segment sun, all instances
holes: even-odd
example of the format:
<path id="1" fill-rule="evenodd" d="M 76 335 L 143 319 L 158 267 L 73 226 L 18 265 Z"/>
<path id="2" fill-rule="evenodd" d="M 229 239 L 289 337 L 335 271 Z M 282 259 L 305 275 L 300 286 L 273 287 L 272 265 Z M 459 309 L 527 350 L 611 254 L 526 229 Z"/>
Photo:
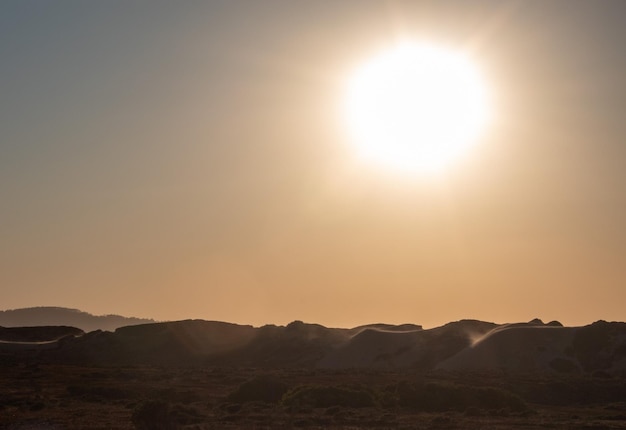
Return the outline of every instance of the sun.
<path id="1" fill-rule="evenodd" d="M 405 42 L 383 52 L 361 65 L 350 77 L 346 86 L 344 110 L 348 130 L 352 141 L 359 155 L 367 160 L 401 172 L 420 174 L 430 174 L 443 171 L 477 142 L 490 120 L 491 112 L 487 88 L 479 71 L 472 61 L 463 53 L 424 43 Z"/>

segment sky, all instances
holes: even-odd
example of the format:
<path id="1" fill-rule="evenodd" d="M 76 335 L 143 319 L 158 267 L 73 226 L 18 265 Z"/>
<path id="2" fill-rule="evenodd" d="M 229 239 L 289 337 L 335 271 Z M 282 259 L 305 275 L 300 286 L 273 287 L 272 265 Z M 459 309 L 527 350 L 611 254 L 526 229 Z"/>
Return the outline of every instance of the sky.
<path id="1" fill-rule="evenodd" d="M 331 0 L 113 1 L 108 2 L 7 0 L 0 3 L 0 307 L 4 309 L 49 305 L 77 308 L 96 314 L 117 314 L 167 320 L 195 318 L 258 325 L 302 320 L 340 328 L 375 322 L 420 324 L 430 327 L 465 318 L 505 323 L 541 318 L 578 326 L 601 319 L 625 321 L 626 293 L 626 49 L 626 4 L 623 0 L 469 1 Z M 363 162 L 356 155 L 340 111 L 347 81 L 357 66 L 405 37 L 469 53 L 492 93 L 494 118 L 472 150 L 436 177 L 412 177 Z"/>

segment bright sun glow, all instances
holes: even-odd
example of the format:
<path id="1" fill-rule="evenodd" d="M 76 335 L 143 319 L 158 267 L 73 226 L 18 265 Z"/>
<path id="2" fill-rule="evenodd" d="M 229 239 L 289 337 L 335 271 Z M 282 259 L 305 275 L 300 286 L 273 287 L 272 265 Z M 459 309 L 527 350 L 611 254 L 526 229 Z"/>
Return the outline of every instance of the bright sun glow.
<path id="1" fill-rule="evenodd" d="M 399 171 L 421 174 L 431 174 L 443 170 L 477 141 L 489 120 L 490 112 L 485 86 L 480 75 L 470 60 L 462 54 L 431 45 L 410 43 L 404 43 L 375 57 L 358 69 L 348 83 L 345 109 L 349 130 L 358 152 L 366 159 Z"/>

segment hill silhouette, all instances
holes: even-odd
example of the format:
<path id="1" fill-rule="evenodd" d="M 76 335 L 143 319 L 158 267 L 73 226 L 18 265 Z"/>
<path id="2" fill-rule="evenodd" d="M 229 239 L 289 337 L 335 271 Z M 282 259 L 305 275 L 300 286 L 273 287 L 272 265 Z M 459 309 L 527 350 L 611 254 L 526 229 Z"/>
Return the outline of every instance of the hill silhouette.
<path id="1" fill-rule="evenodd" d="M 59 326 L 44 326 L 42 327 L 12 327 L 8 328 L 4 327 L 0 327 L 0 342 L 14 342 L 31 343 L 56 341 L 68 336 L 80 336 L 85 333 L 81 330 L 75 327 Z"/>
<path id="2" fill-rule="evenodd" d="M 32 307 L 10 310 L 0 311 L 0 326 L 5 327 L 23 327 L 46 326 L 69 326 L 78 328 L 86 332 L 97 330 L 113 331 L 120 327 L 154 322 L 154 320 L 129 317 L 125 317 L 118 315 L 106 315 L 98 316 L 75 309 L 60 307 Z"/>
<path id="3" fill-rule="evenodd" d="M 248 368 L 371 369 L 384 370 L 411 369 L 419 371 L 443 370 L 448 371 L 484 371 L 528 373 L 626 375 L 626 323 L 600 321 L 584 327 L 564 327 L 556 321 L 545 324 L 538 319 L 526 323 L 499 324 L 474 320 L 463 320 L 430 329 L 411 324 L 396 325 L 374 324 L 351 328 L 329 328 L 296 320 L 286 326 L 267 325 L 262 327 L 201 320 L 181 321 L 143 324 L 121 327 L 112 332 L 97 330 L 86 333 L 78 329 L 46 327 L 26 329 L 1 329 L 6 338 L 0 339 L 0 354 L 4 360 L 49 362 L 61 364 L 108 365 L 149 365 L 172 366 L 203 365 Z"/>

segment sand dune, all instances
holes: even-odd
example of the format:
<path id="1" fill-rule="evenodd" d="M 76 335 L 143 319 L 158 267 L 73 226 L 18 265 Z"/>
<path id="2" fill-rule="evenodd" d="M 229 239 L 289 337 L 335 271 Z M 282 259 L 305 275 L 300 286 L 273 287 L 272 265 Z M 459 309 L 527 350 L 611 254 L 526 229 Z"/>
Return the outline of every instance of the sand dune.
<path id="1" fill-rule="evenodd" d="M 377 328 L 365 328 L 352 337 L 343 345 L 332 351 L 319 362 L 317 366 L 327 368 L 348 368 L 355 367 L 388 369 L 407 368 L 430 368 L 434 363 L 459 351 L 471 343 L 472 336 L 481 335 L 492 329 L 495 324 L 466 320 L 448 324 L 435 329 L 425 330 L 418 326 L 412 326 L 402 325 L 403 329 Z"/>
<path id="2" fill-rule="evenodd" d="M 609 323 L 602 321 L 583 327 L 563 327 L 558 324 L 550 323 L 546 325 L 534 322 L 523 324 L 508 324 L 497 327 L 474 344 L 438 364 L 436 368 L 444 370 L 476 371 L 485 370 L 512 372 L 539 372 L 578 373 L 599 371 L 616 374 L 624 374 L 624 365 L 626 361 L 626 323 Z"/>
<path id="3" fill-rule="evenodd" d="M 74 327 L 62 326 L 35 326 L 33 327 L 0 327 L 0 341 L 9 342 L 31 343 L 57 341 L 57 340 L 67 336 L 79 336 L 85 333 L 83 331 Z"/>
<path id="4" fill-rule="evenodd" d="M 567 355 L 567 349 L 571 346 L 576 328 L 569 328 L 531 325 L 527 326 L 519 325 L 505 327 L 498 327 L 474 344 L 466 348 L 450 358 L 440 363 L 436 368 L 450 370 L 491 370 L 495 369 L 524 371 L 551 370 L 551 365 L 561 360 L 567 361 L 574 372 L 580 366 Z"/>
<path id="5" fill-rule="evenodd" d="M 392 369 L 463 371 L 582 373 L 592 374 L 596 372 L 623 375 L 626 371 L 626 324 L 600 321 L 584 327 L 564 327 L 556 321 L 546 324 L 537 319 L 526 323 L 498 324 L 474 320 L 463 320 L 426 330 L 414 324 L 392 325 L 378 323 L 348 329 L 327 327 L 296 321 L 286 326 L 267 325 L 259 328 L 215 321 L 187 320 L 174 322 L 145 324 L 118 328 L 115 332 L 95 331 L 84 334 L 81 330 L 67 327 L 10 329 L 0 328 L 0 353 L 22 360 L 34 359 L 59 363 L 111 365 L 207 365 L 275 368 Z"/>

